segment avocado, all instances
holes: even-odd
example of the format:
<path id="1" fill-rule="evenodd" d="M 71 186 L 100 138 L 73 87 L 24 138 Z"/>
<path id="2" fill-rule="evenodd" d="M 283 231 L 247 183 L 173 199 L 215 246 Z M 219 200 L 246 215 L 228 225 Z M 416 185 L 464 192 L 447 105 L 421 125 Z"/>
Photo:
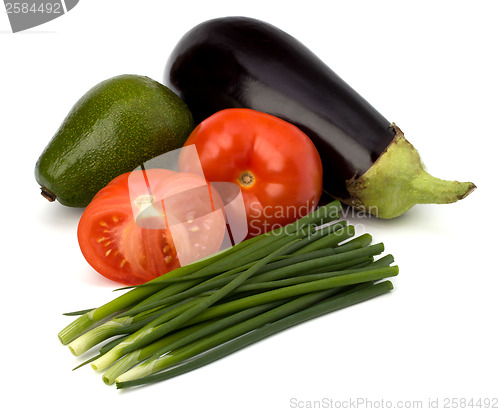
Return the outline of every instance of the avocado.
<path id="1" fill-rule="evenodd" d="M 133 75 L 121 75 L 101 82 L 88 91 L 73 107 L 37 161 L 35 169 L 35 177 L 41 188 L 43 196 L 52 201 L 56 199 L 63 205 L 75 207 L 84 207 L 88 205 L 96 193 L 114 178 L 123 173 L 131 171 L 146 161 L 169 151 L 182 147 L 194 127 L 193 118 L 187 106 L 175 93 L 165 86 L 145 76 Z"/>

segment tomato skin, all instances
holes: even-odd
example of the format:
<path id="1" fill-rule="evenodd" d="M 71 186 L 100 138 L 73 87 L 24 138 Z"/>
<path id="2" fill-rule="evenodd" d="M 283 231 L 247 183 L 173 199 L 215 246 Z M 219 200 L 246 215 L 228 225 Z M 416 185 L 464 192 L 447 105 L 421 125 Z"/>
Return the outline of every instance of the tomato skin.
<path id="1" fill-rule="evenodd" d="M 195 145 L 207 180 L 213 182 L 223 181 L 237 183 L 241 189 L 246 207 L 249 237 L 255 236 L 280 226 L 286 225 L 307 214 L 317 206 L 322 190 L 322 166 L 319 154 L 311 140 L 295 126 L 276 117 L 250 109 L 225 109 L 211 116 L 199 124 L 188 138 L 184 146 Z M 180 171 L 190 171 L 190 164 L 182 164 L 182 156 L 179 163 Z"/>
<path id="2" fill-rule="evenodd" d="M 205 255 L 216 252 L 225 232 L 225 221 L 223 215 L 215 212 L 209 217 L 203 217 L 208 223 L 208 230 L 200 230 L 192 236 L 198 236 L 195 242 L 191 237 L 175 238 L 175 245 L 171 230 L 180 226 L 169 227 L 163 214 L 154 218 L 161 223 L 157 228 L 140 225 L 139 217 L 134 216 L 133 203 L 146 188 L 145 194 L 154 193 L 158 201 L 169 195 L 180 193 L 188 189 L 206 184 L 205 180 L 198 176 L 174 172 L 166 169 L 151 169 L 146 171 L 148 186 L 144 185 L 144 179 L 141 172 L 133 172 L 120 175 L 99 191 L 84 211 L 80 220 L 77 232 L 79 245 L 86 260 L 102 276 L 125 285 L 135 285 L 142 284 L 174 269 L 178 268 L 181 264 L 178 256 L 179 248 L 192 259 L 204 257 L 195 245 L 208 245 Z M 177 209 L 181 215 L 189 209 L 181 196 Z M 176 216 L 181 222 L 185 216 Z M 182 232 L 187 232 L 183 225 Z"/>

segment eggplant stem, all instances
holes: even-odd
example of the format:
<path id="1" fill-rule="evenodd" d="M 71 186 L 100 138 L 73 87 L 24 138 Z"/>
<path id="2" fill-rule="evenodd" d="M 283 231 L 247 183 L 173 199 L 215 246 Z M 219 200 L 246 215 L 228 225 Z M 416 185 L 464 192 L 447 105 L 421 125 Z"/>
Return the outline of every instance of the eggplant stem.
<path id="1" fill-rule="evenodd" d="M 455 202 L 468 196 L 476 187 L 473 183 L 443 180 L 434 177 L 425 171 L 418 152 L 411 143 L 406 140 L 402 132 L 397 126 L 393 125 L 396 134 L 394 139 L 368 171 L 358 178 L 354 178 L 347 182 L 347 189 L 350 195 L 350 199 L 344 199 L 343 202 L 381 218 L 388 219 L 400 216 L 416 204 L 446 204 Z"/>
<path id="2" fill-rule="evenodd" d="M 415 176 L 411 183 L 413 189 L 412 193 L 414 198 L 415 203 L 422 204 L 446 204 L 455 202 L 464 198 L 470 194 L 476 187 L 473 183 L 469 182 L 450 181 L 437 178 L 424 171 L 421 172 L 421 173 Z"/>

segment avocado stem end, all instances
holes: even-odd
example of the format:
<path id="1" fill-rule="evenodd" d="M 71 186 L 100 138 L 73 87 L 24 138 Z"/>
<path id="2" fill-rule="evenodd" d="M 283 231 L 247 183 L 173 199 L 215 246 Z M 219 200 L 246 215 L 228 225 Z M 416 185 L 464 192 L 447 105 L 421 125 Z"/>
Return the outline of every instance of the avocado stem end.
<path id="1" fill-rule="evenodd" d="M 42 186 L 40 189 L 41 189 L 41 195 L 50 202 L 54 202 L 56 199 L 56 195 L 46 188 Z"/>

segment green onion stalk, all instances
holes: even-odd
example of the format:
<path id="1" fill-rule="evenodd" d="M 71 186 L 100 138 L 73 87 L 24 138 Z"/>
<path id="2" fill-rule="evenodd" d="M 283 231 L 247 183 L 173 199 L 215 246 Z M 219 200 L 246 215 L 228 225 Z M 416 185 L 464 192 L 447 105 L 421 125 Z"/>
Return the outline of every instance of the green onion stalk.
<path id="1" fill-rule="evenodd" d="M 265 247 L 274 241 L 284 238 L 288 235 L 308 228 L 325 224 L 338 219 L 341 206 L 337 200 L 319 208 L 308 215 L 282 228 L 278 228 L 272 231 L 243 242 L 210 257 L 176 269 L 146 283 L 147 287 L 135 288 L 99 307 L 82 314 L 59 333 L 59 339 L 63 344 L 67 344 L 102 320 L 129 307 L 134 304 L 141 301 L 162 289 L 161 284 L 156 284 L 163 280 L 173 278 L 177 278 L 196 273 L 200 275 L 220 273 L 229 264 L 239 263 L 240 259 Z M 230 257 L 230 263 L 226 261 Z"/>
<path id="2" fill-rule="evenodd" d="M 78 366 L 89 364 L 97 371 L 104 371 L 103 379 L 106 384 L 116 383 L 119 389 L 167 379 L 203 366 L 266 337 L 307 320 L 366 300 L 392 290 L 392 283 L 384 279 L 399 275 L 399 270 L 390 254 L 374 259 L 384 252 L 384 243 L 372 243 L 372 237 L 366 233 L 356 237 L 354 227 L 343 221 L 338 222 L 340 204 L 336 201 L 317 209 L 309 215 L 291 224 L 246 241 L 213 256 L 175 270 L 142 285 L 137 285 L 115 299 L 95 309 L 70 313 L 79 317 L 59 333 L 59 338 L 77 357 L 100 344 L 99 353 Z"/>
<path id="3" fill-rule="evenodd" d="M 130 310 L 121 314 L 102 325 L 94 328 L 74 340 L 69 346 L 73 354 L 78 356 L 104 340 L 114 335 L 136 332 L 147 324 L 150 329 L 155 324 L 148 322 L 156 319 L 156 324 L 160 324 L 172 319 L 197 302 L 193 299 L 199 298 L 200 293 L 221 287 L 228 283 L 238 276 L 241 272 L 237 270 L 229 276 L 220 275 L 199 284 L 174 296 L 170 294 L 166 298 L 162 297 L 145 305 L 141 303 Z M 361 249 L 351 250 L 342 254 L 319 255 L 321 251 L 309 252 L 305 256 L 310 259 L 301 259 L 302 256 L 292 256 L 286 259 L 269 264 L 265 262 L 272 260 L 276 254 L 269 255 L 266 260 L 262 260 L 253 268 L 252 273 L 260 273 L 252 279 L 247 280 L 246 285 L 235 288 L 234 293 L 262 288 L 273 284 L 267 282 L 285 277 L 295 276 L 304 272 L 315 273 L 321 272 L 327 269 L 337 271 L 369 259 L 374 254 L 383 252 L 383 244 L 378 244 Z M 260 269 L 269 266 L 268 272 L 261 273 Z M 300 282 L 297 280 L 289 280 L 289 284 Z M 256 282 L 258 286 L 251 286 Z"/>
<path id="4" fill-rule="evenodd" d="M 309 295 L 302 296 L 243 323 L 214 334 L 208 339 L 201 340 L 172 351 L 165 356 L 154 356 L 115 378 L 117 388 L 120 389 L 162 381 L 199 368 L 231 354 L 267 337 L 299 324 L 334 311 L 365 301 L 388 292 L 394 287 L 390 281 L 385 281 L 376 284 L 370 283 L 358 285 L 342 293 L 328 297 L 331 291 L 314 293 Z M 314 304 L 316 300 L 320 301 Z"/>
<path id="5" fill-rule="evenodd" d="M 274 256 L 282 254 L 292 245 L 298 241 L 294 240 L 289 243 L 281 247 L 256 263 L 251 267 L 242 273 L 222 288 L 217 290 L 209 296 L 201 299 L 198 302 L 175 317 L 165 322 L 163 317 L 158 318 L 130 336 L 110 351 L 96 360 L 91 364 L 94 369 L 99 371 L 110 366 L 111 364 L 122 356 L 140 347 L 153 341 L 174 330 L 205 310 L 224 297 L 239 286 L 252 275 L 261 267 L 270 261 Z"/>

